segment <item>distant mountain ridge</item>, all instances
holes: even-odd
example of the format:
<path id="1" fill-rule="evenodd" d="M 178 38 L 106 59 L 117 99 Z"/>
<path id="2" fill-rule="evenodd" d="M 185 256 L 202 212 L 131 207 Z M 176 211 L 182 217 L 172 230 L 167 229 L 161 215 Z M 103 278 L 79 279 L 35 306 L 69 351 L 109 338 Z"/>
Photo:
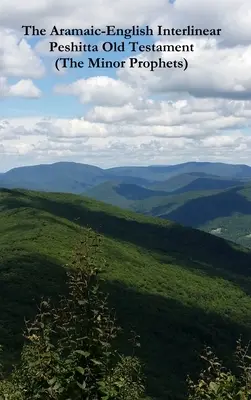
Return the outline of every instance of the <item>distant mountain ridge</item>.
<path id="1" fill-rule="evenodd" d="M 0 187 L 15 188 L 15 187 L 27 189 L 34 189 L 46 191 L 80 193 L 93 185 L 101 182 L 105 175 L 105 171 L 98 167 L 85 164 L 66 162 L 58 162 L 60 163 L 49 164 L 45 164 L 15 168 L 3 174 L 0 178 Z"/>
<path id="2" fill-rule="evenodd" d="M 86 164 L 67 162 L 23 167 L 13 169 L 0 175 L 0 187 L 11 189 L 15 188 L 37 190 L 45 192 L 59 192 L 79 194 L 139 213 L 170 220 L 214 234 L 251 248 L 251 166 L 203 162 L 191 162 L 174 165 L 141 167 L 143 166 L 119 167 L 106 169 Z"/>
<path id="3" fill-rule="evenodd" d="M 92 165 L 70 162 L 60 162 L 52 164 L 45 164 L 15 168 L 0 175 L 0 187 L 7 188 L 19 188 L 59 192 L 66 192 L 80 194 L 93 187 L 101 183 L 117 180 L 121 183 L 135 184 L 152 189 L 150 186 L 155 184 L 183 174 L 199 174 L 213 175 L 227 179 L 251 179 L 251 167 L 246 165 L 239 165 L 219 163 L 199 162 L 189 162 L 175 165 L 159 166 L 145 166 L 119 167 L 104 169 Z M 157 190 L 164 190 L 159 188 Z"/>

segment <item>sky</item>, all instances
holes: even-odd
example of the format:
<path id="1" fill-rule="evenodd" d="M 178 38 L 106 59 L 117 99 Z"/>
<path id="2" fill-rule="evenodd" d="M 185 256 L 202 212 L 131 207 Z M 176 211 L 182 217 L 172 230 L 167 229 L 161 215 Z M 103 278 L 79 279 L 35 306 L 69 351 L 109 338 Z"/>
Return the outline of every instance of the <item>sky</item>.
<path id="1" fill-rule="evenodd" d="M 251 165 L 251 11 L 250 0 L 176 0 L 171 2 L 165 0 L 37 0 L 33 2 L 26 0 L 0 0 L 0 173 L 14 167 L 62 161 L 75 161 L 99 166 L 105 168 L 124 165 L 174 164 L 189 161 L 216 161 Z M 137 25 L 141 27 L 150 26 L 156 33 L 158 24 L 168 28 L 186 28 L 189 24 L 202 29 L 221 29 L 221 36 L 162 36 L 134 37 L 129 40 L 122 37 L 97 37 L 49 36 L 54 25 L 59 29 L 86 29 L 92 26 L 103 29 L 107 25 L 114 25 L 118 28 L 125 29 Z M 125 42 L 125 52 L 69 53 L 49 52 L 51 40 L 63 45 L 71 42 L 102 45 L 105 41 Z M 128 41 L 138 41 L 142 44 L 194 44 L 194 52 L 186 53 L 151 52 L 131 53 Z M 165 61 L 187 58 L 188 66 L 186 71 L 177 68 L 165 69 L 130 68 L 129 57 L 144 61 L 161 58 Z M 87 58 L 103 57 L 107 60 L 126 60 L 125 68 L 99 69 L 88 68 Z M 85 68 L 57 70 L 54 63 L 58 57 L 72 57 L 85 63 Z M 40 29 L 46 29 L 47 36 L 25 36 L 22 25 L 33 25 Z"/>

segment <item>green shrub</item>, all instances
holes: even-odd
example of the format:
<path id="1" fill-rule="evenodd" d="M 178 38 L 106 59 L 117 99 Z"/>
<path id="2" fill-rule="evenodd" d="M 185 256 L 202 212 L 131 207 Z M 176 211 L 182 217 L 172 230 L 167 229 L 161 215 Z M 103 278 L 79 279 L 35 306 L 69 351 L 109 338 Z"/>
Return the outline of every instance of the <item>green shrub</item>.
<path id="1" fill-rule="evenodd" d="M 48 300 L 42 300 L 38 313 L 34 321 L 26 323 L 25 342 L 22 352 L 20 364 L 15 368 L 10 376 L 0 381 L 0 399 L 9 400 L 32 400 L 36 399 L 79 400 L 138 400 L 144 398 L 144 388 L 142 370 L 139 360 L 133 355 L 128 357 L 121 355 L 114 348 L 114 340 L 120 332 L 112 315 L 108 308 L 106 298 L 100 289 L 99 280 L 99 267 L 103 261 L 99 251 L 99 238 L 90 230 L 87 236 L 76 251 L 73 264 L 68 271 L 68 295 L 60 298 L 60 303 L 56 307 Z M 136 340 L 135 346 L 139 345 Z"/>
<path id="2" fill-rule="evenodd" d="M 236 373 L 234 373 L 223 366 L 222 362 L 217 358 L 209 348 L 206 349 L 205 353 L 202 357 L 207 364 L 207 368 L 201 372 L 199 380 L 195 383 L 188 377 L 189 394 L 188 399 L 191 400 L 251 400 L 251 358 L 249 355 L 249 346 L 243 347 L 240 339 L 237 343 L 237 347 L 235 355 L 236 363 L 237 366 Z"/>

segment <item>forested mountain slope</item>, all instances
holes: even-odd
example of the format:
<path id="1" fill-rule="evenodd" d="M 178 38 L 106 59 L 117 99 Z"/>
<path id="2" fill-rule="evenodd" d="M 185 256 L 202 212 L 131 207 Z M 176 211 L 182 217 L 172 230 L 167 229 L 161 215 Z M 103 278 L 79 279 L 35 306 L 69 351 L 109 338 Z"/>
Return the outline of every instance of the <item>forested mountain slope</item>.
<path id="1" fill-rule="evenodd" d="M 207 233 L 183 227 L 168 221 L 136 214 L 76 195 L 2 189 L 0 193 L 0 341 L 5 347 L 5 362 L 10 362 L 17 357 L 22 340 L 21 332 L 25 316 L 30 319 L 34 314 L 41 295 L 55 298 L 64 291 L 65 269 L 80 235 L 85 235 L 87 225 L 102 235 L 102 250 L 108 264 L 104 266 L 105 288 L 110 294 L 109 303 L 116 310 L 117 318 L 127 335 L 133 329 L 142 337 L 139 355 L 145 366 L 148 394 L 157 399 L 183 399 L 186 389 L 185 382 L 187 374 L 196 374 L 201 366 L 198 356 L 205 344 L 213 345 L 219 355 L 228 359 L 240 334 L 249 337 L 251 330 L 251 255 L 250 251 Z M 121 348 L 126 352 L 126 343 L 121 343 Z"/>

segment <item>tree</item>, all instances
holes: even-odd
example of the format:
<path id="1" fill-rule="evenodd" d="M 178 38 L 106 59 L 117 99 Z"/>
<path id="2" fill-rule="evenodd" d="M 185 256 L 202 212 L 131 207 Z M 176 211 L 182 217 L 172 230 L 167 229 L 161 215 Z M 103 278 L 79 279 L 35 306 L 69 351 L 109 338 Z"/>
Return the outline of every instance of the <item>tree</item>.
<path id="1" fill-rule="evenodd" d="M 58 306 L 53 305 L 50 300 L 42 300 L 35 321 L 26 323 L 25 338 L 26 342 L 23 347 L 20 364 L 13 371 L 7 379 L 2 379 L 0 386 L 0 398 L 8 400 L 32 400 L 36 399 L 77 400 L 137 400 L 145 398 L 142 369 L 140 362 L 134 355 L 127 357 L 120 354 L 114 347 L 114 340 L 121 331 L 108 307 L 106 298 L 100 287 L 100 266 L 104 261 L 100 255 L 100 237 L 90 230 L 75 252 L 73 262 L 68 271 L 68 296 L 61 297 Z M 135 346 L 139 345 L 136 340 Z"/>

